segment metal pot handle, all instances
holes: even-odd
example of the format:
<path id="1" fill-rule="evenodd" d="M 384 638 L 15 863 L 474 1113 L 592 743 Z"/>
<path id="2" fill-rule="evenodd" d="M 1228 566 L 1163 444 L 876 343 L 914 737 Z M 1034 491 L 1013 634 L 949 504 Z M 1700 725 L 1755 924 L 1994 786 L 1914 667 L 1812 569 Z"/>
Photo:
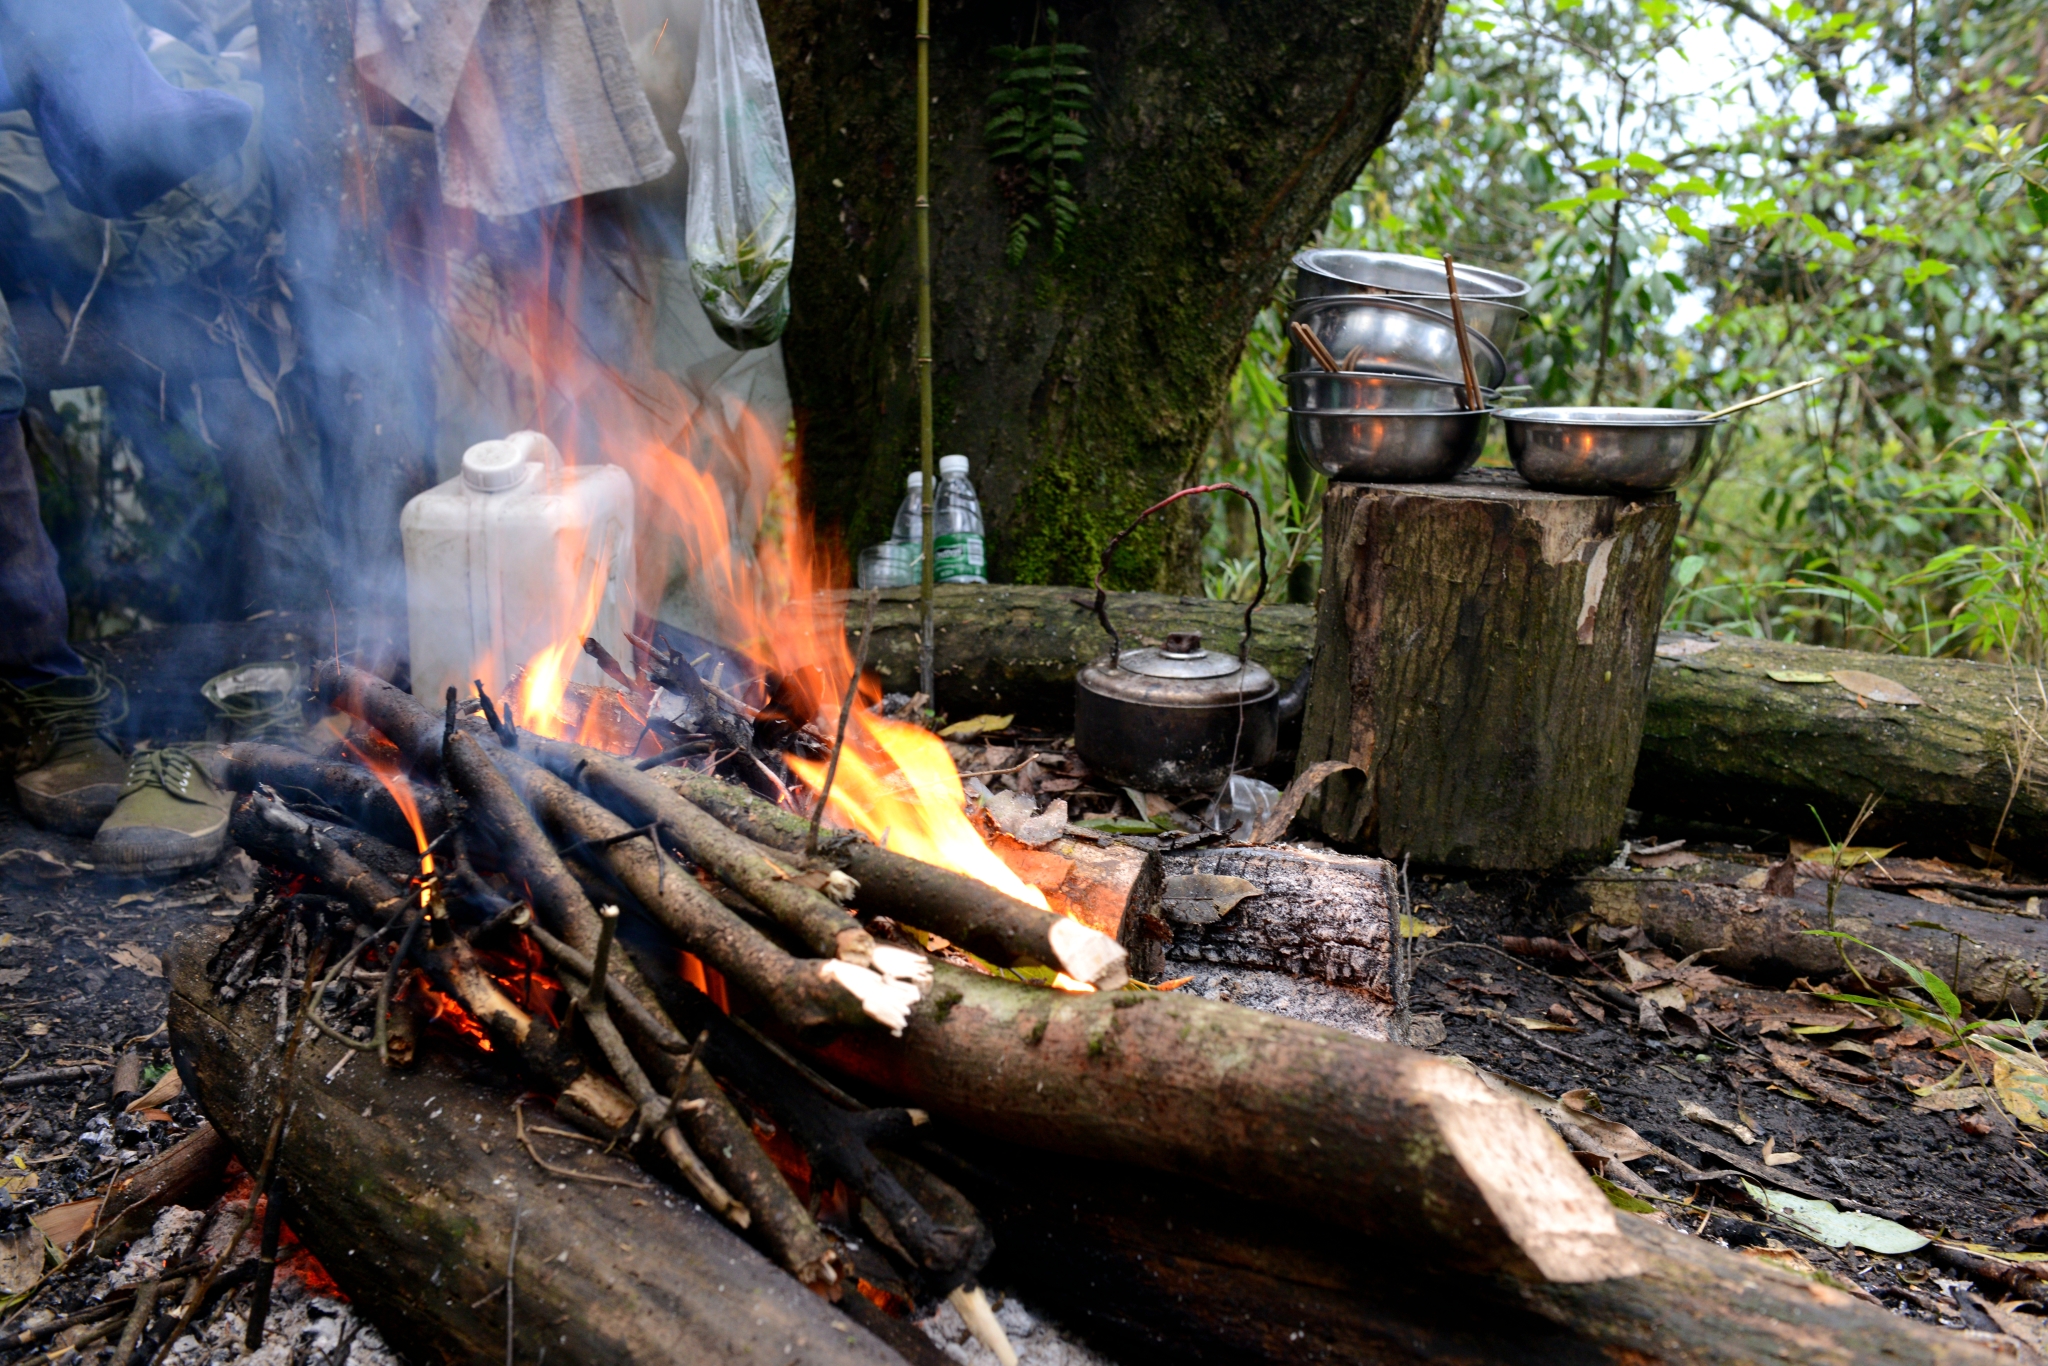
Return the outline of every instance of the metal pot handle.
<path id="1" fill-rule="evenodd" d="M 1106 610 L 1106 590 L 1104 583 L 1112 555 L 1120 543 L 1148 517 L 1182 498 L 1219 491 L 1228 491 L 1243 497 L 1251 507 L 1257 540 L 1260 577 L 1258 592 L 1245 610 L 1239 657 L 1241 667 L 1248 662 L 1249 645 L 1252 634 L 1252 615 L 1267 590 L 1268 582 L 1262 520 L 1258 502 L 1251 493 L 1234 483 L 1223 482 L 1182 489 L 1139 513 L 1130 524 L 1109 541 L 1104 550 L 1094 584 L 1096 590 L 1093 611 L 1111 640 L 1110 668 L 1119 667 L 1121 651 L 1120 636 L 1113 626 Z"/>

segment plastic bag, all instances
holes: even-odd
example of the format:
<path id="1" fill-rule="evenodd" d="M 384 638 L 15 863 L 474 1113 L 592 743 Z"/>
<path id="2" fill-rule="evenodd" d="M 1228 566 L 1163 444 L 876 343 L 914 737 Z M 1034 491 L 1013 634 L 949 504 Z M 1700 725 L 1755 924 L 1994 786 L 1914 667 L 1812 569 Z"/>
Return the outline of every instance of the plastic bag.
<path id="1" fill-rule="evenodd" d="M 1258 826 L 1273 813 L 1282 794 L 1280 790 L 1269 783 L 1242 775 L 1233 774 L 1206 812 L 1208 828 L 1221 832 L 1234 841 L 1249 842 Z"/>
<path id="2" fill-rule="evenodd" d="M 767 346 L 780 337 L 788 318 L 788 280 L 794 244 L 795 187 L 769 47 L 755 0 L 705 0 L 692 89 L 679 131 L 689 160 L 689 192 L 685 237 L 690 275 L 718 337 L 739 350 Z"/>

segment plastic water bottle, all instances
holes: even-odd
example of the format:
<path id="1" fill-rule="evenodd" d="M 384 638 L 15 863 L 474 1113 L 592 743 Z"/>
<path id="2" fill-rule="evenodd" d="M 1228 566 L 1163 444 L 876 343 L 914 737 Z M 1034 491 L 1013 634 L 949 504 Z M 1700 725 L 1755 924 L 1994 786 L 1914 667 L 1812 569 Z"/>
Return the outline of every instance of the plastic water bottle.
<path id="1" fill-rule="evenodd" d="M 984 538 L 985 525 L 977 496 L 968 476 L 969 458 L 961 453 L 942 457 L 938 464 L 940 477 L 934 505 L 934 578 L 939 583 L 987 583 Z"/>
<path id="2" fill-rule="evenodd" d="M 907 493 L 896 514 L 890 539 L 897 542 L 921 545 L 922 539 L 922 471 L 911 471 L 907 479 Z"/>

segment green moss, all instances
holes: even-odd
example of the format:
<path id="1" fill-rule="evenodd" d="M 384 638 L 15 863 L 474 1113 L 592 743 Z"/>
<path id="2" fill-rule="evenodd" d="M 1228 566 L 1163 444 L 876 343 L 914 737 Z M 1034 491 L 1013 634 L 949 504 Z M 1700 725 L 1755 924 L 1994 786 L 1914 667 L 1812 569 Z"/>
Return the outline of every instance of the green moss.
<path id="1" fill-rule="evenodd" d="M 932 1017 L 935 1022 L 941 1024 L 945 1023 L 953 1008 L 963 1000 L 963 994 L 956 988 L 948 987 L 935 994 L 932 1000 Z"/>

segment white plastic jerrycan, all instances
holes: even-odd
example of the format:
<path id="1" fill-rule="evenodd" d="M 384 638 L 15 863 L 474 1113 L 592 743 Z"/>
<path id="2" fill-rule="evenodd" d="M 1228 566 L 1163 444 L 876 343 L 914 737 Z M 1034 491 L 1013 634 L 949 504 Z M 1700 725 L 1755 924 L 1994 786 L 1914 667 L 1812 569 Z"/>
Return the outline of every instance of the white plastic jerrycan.
<path id="1" fill-rule="evenodd" d="M 627 471 L 610 465 L 564 467 L 557 447 L 541 432 L 522 431 L 466 450 L 460 475 L 411 499 L 402 512 L 413 695 L 438 710 L 451 684 L 467 699 L 477 678 L 497 697 L 515 672 L 534 663 L 541 652 L 567 642 L 572 681 L 600 684 L 605 677 L 580 646 L 585 635 L 593 636 L 619 659 L 629 657 L 624 634 L 632 622 L 634 489 Z"/>

